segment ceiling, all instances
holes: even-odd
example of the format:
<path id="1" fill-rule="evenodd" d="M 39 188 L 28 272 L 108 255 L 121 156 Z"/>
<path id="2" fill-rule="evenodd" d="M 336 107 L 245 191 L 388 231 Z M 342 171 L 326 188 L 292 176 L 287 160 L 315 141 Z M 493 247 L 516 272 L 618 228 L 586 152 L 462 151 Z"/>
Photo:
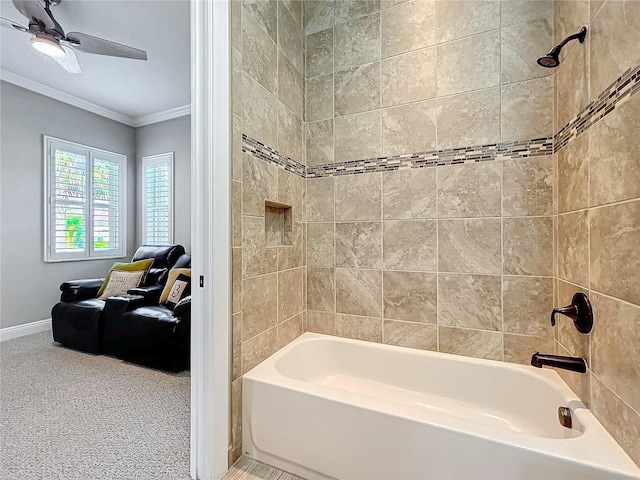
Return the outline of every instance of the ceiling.
<path id="1" fill-rule="evenodd" d="M 3 79 L 38 91 L 39 83 L 46 87 L 41 92 L 55 97 L 56 91 L 62 92 L 60 100 L 79 98 L 78 106 L 90 104 L 97 106 L 96 114 L 102 109 L 120 114 L 132 124 L 140 123 L 141 117 L 162 115 L 171 110 L 184 111 L 190 102 L 190 21 L 189 0 L 131 0 L 127 1 L 97 0 L 63 0 L 59 5 L 51 8 L 53 14 L 66 32 L 77 31 L 146 50 L 148 54 L 148 61 L 118 58 L 75 52 L 82 70 L 82 74 L 69 74 L 52 60 L 32 49 L 29 43 L 30 35 L 8 28 L 0 28 L 0 65 Z M 10 0 L 0 0 L 0 15 L 27 27 L 28 21 L 15 8 Z"/>

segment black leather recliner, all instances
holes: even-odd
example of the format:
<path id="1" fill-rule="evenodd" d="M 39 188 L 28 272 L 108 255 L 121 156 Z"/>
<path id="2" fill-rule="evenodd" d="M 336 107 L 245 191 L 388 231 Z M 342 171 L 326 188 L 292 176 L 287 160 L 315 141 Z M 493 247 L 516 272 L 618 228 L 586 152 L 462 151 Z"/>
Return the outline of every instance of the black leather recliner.
<path id="1" fill-rule="evenodd" d="M 134 296 L 108 298 L 104 312 L 104 333 L 103 342 L 104 352 L 127 361 L 173 371 L 181 371 L 189 368 L 190 352 L 190 310 L 191 296 L 184 297 L 173 309 L 158 303 L 162 288 L 145 287 L 130 289 L 128 293 Z M 191 255 L 183 254 L 177 261 L 173 268 L 191 268 Z"/>
<path id="2" fill-rule="evenodd" d="M 102 348 L 104 327 L 103 312 L 108 301 L 99 300 L 96 295 L 105 279 L 89 279 L 68 281 L 61 284 L 61 301 L 52 308 L 52 327 L 54 341 L 58 342 L 67 347 L 90 353 L 102 353 Z M 153 246 L 146 245 L 139 247 L 131 261 L 153 258 L 154 260 L 145 280 L 144 287 L 154 287 L 161 290 L 166 280 L 168 271 L 185 252 L 183 245 Z"/>

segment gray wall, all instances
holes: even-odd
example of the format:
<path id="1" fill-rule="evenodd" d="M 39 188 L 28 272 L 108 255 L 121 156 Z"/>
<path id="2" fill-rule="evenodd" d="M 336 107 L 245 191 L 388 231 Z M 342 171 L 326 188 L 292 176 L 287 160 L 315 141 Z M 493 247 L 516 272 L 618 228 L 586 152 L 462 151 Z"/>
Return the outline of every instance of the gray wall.
<path id="1" fill-rule="evenodd" d="M 56 263 L 44 263 L 43 258 L 43 133 L 126 155 L 128 163 L 127 257 L 131 256 L 135 248 L 136 132 L 133 128 L 1 81 L 0 86 L 1 105 L 0 116 L 1 143 L 0 178 L 0 327 L 4 328 L 49 318 L 51 307 L 59 300 L 59 284 L 67 279 L 103 277 L 114 260 L 102 260 Z"/>
<path id="2" fill-rule="evenodd" d="M 141 191 L 142 181 L 142 157 L 170 152 L 174 152 L 174 242 L 183 245 L 187 251 L 190 251 L 191 240 L 190 221 L 190 177 L 191 173 L 190 162 L 190 115 L 142 127 L 136 129 L 136 144 L 138 191 Z M 136 224 L 140 226 L 142 218 L 142 200 L 141 196 L 137 200 Z M 142 230 L 138 229 L 136 237 L 139 244 L 142 240 Z"/>

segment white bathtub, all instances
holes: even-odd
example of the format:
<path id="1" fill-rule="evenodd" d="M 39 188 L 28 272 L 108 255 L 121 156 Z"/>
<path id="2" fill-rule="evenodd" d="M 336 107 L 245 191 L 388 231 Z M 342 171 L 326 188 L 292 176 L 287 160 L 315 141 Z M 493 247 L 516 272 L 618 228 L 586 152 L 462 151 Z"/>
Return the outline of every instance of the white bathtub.
<path id="1" fill-rule="evenodd" d="M 554 371 L 550 370 L 376 344 L 310 333 L 306 333 L 246 374 L 243 381 L 243 449 L 247 456 L 309 479 L 539 479 L 639 479 L 640 471 Z M 558 406 L 568 406 L 572 410 L 573 429 L 562 428 L 557 417 Z"/>

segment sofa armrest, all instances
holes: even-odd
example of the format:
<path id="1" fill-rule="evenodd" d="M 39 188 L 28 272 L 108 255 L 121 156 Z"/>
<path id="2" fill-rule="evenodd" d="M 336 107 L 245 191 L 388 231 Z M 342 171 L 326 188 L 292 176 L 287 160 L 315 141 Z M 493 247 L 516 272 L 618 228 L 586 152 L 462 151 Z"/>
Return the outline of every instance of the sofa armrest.
<path id="1" fill-rule="evenodd" d="M 81 279 L 79 280 L 72 280 L 64 282 L 60 285 L 61 295 L 61 301 L 68 302 L 77 301 L 96 297 L 97 294 L 105 279 Z"/>
<path id="2" fill-rule="evenodd" d="M 157 304 L 161 295 L 162 291 L 164 287 L 161 285 L 154 285 L 152 286 L 140 287 L 136 287 L 128 290 L 127 293 L 133 295 L 139 295 L 145 297 L 145 305 Z"/>
<path id="3" fill-rule="evenodd" d="M 173 314 L 177 318 L 181 318 L 186 316 L 190 316 L 191 300 L 191 294 L 178 302 L 174 308 Z"/>

